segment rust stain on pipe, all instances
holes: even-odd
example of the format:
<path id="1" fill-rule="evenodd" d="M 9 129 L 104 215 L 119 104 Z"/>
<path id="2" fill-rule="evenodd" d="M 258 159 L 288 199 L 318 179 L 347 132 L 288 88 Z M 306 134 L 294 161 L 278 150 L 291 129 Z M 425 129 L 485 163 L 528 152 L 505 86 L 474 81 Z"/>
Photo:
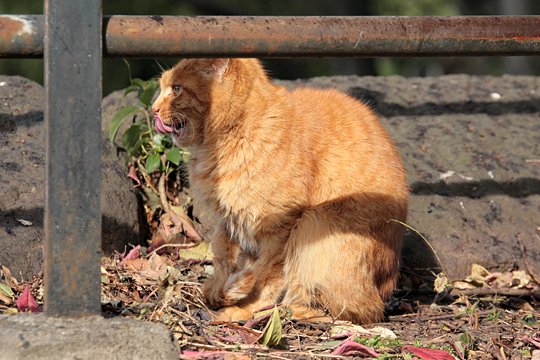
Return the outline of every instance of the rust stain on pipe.
<path id="1" fill-rule="evenodd" d="M 104 56 L 115 57 L 197 57 L 212 56 L 263 57 L 384 56 L 456 56 L 479 55 L 540 55 L 540 16 L 481 16 L 421 17 L 280 17 L 174 16 L 113 16 L 103 18 Z M 10 16 L 0 15 L 0 57 L 38 56 L 42 54 L 43 32 L 43 16 Z M 21 17 L 36 24 L 30 34 L 21 33 Z"/>
<path id="2" fill-rule="evenodd" d="M 42 55 L 43 51 L 43 20 L 42 16 L 8 15 L 0 15 L 0 57 L 33 57 Z"/>

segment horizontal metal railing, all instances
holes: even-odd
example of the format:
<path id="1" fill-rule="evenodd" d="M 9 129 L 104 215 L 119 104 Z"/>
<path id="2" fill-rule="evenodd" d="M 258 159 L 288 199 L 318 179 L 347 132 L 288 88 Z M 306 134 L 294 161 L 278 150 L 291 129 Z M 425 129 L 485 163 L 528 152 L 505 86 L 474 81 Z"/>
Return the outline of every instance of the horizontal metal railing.
<path id="1" fill-rule="evenodd" d="M 369 17 L 314 17 L 180 16 L 112 16 L 103 18 L 103 55 L 114 57 L 161 57 L 176 56 L 181 57 L 224 56 L 242 57 L 345 56 L 454 56 L 480 55 L 540 55 L 540 16 L 467 16 L 445 17 L 397 17 L 391 16 Z M 44 17 L 39 15 L 28 16 L 0 15 L 0 57 L 40 57 L 43 52 Z"/>
<path id="2" fill-rule="evenodd" d="M 0 57 L 45 57 L 45 130 L 46 172 L 44 232 L 45 238 L 45 310 L 48 315 L 75 316 L 98 313 L 100 309 L 99 253 L 101 220 L 99 201 L 100 195 L 101 109 L 101 57 L 163 57 L 167 56 L 190 57 L 215 56 L 249 57 L 336 56 L 409 56 L 516 55 L 540 55 L 540 16 L 438 17 L 221 17 L 101 16 L 101 0 L 45 0 L 45 15 L 0 15 Z"/>

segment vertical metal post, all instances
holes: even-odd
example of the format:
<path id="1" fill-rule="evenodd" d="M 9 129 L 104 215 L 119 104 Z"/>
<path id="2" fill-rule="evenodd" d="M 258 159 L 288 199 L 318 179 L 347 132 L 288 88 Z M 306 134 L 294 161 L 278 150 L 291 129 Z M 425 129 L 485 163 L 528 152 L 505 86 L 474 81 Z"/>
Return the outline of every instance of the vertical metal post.
<path id="1" fill-rule="evenodd" d="M 101 72 L 102 20 L 101 0 L 74 1 L 70 0 L 46 0 L 44 8 L 45 16 L 45 127 L 46 175 L 44 231 L 45 239 L 45 313 L 51 316 L 76 316 L 100 312 L 100 262 L 101 222 L 100 199 L 101 169 L 101 99 L 102 93 Z"/>

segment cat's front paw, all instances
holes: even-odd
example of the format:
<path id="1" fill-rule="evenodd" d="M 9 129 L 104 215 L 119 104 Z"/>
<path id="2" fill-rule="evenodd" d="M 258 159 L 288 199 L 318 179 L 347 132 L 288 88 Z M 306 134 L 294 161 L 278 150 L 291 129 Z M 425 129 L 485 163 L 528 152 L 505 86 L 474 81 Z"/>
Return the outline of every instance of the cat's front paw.
<path id="1" fill-rule="evenodd" d="M 225 306 L 223 289 L 224 281 L 219 281 L 214 277 L 207 279 L 204 283 L 202 287 L 202 291 L 207 304 L 210 309 L 216 310 Z"/>
<path id="2" fill-rule="evenodd" d="M 223 291 L 223 298 L 226 306 L 232 305 L 248 297 L 253 290 L 255 285 L 255 276 L 251 270 L 244 270 L 239 272 L 231 274 L 227 280 L 224 286 Z"/>
<path id="3" fill-rule="evenodd" d="M 255 285 L 255 277 L 252 271 L 244 270 L 230 275 L 224 282 L 223 279 L 215 277 L 208 279 L 203 285 L 203 294 L 209 307 L 215 310 L 227 306 L 231 306 L 248 297 Z"/>
<path id="4" fill-rule="evenodd" d="M 214 313 L 213 315 L 217 321 L 242 321 L 249 320 L 253 318 L 253 314 L 250 310 L 236 306 L 228 306 L 230 307 L 225 307 Z"/>

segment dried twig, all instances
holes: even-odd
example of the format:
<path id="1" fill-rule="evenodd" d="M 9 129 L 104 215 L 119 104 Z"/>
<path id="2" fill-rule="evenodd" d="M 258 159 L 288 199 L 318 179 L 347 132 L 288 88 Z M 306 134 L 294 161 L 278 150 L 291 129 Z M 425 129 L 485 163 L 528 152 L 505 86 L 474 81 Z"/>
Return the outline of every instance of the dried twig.
<path id="1" fill-rule="evenodd" d="M 532 289 L 501 288 L 485 288 L 463 289 L 452 289 L 451 292 L 452 295 L 477 296 L 511 296 L 522 297 L 527 296 L 540 297 L 540 287 L 536 287 Z"/>
<path id="2" fill-rule="evenodd" d="M 535 274 L 530 265 L 528 259 L 527 251 L 519 235 L 517 236 L 518 244 L 520 245 L 520 249 L 522 254 L 522 258 L 527 271 L 535 283 L 540 284 L 540 278 Z M 537 240 L 540 241 L 540 236 L 536 235 Z"/>

